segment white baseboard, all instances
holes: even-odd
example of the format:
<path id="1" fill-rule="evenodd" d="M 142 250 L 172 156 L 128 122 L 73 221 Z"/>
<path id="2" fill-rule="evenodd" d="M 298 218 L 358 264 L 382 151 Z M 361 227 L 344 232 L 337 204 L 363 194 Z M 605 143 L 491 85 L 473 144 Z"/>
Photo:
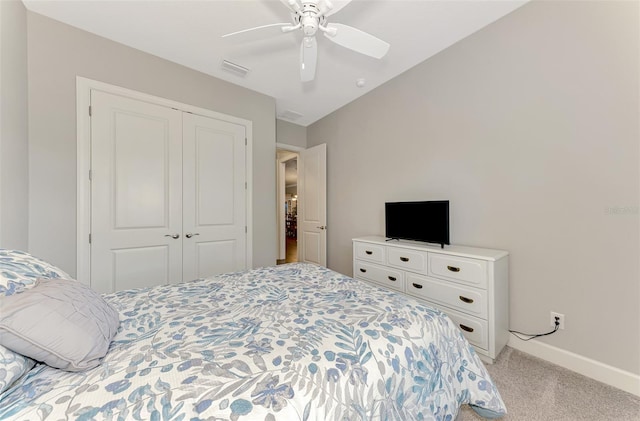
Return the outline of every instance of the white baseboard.
<path id="1" fill-rule="evenodd" d="M 510 347 L 583 375 L 640 397 L 640 375 L 634 374 L 559 348 L 537 341 L 521 341 L 511 337 L 507 344 Z"/>

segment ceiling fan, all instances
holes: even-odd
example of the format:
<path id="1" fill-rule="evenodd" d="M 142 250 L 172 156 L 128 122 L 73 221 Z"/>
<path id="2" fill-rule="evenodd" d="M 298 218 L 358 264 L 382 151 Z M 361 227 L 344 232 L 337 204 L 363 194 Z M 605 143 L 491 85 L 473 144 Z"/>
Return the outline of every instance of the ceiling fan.
<path id="1" fill-rule="evenodd" d="M 301 80 L 305 82 L 312 81 L 315 77 L 317 58 L 317 47 L 316 34 L 319 29 L 328 39 L 344 47 L 368 56 L 380 59 L 385 56 L 389 49 L 390 45 L 374 36 L 353 27 L 338 23 L 328 23 L 327 18 L 337 12 L 352 0 L 345 1 L 340 7 L 336 7 L 328 0 L 279 0 L 291 11 L 292 23 L 276 23 L 247 29 L 223 35 L 223 38 L 253 31 L 258 31 L 280 26 L 282 32 L 286 33 L 301 30 L 303 35 L 300 51 L 300 68 Z"/>

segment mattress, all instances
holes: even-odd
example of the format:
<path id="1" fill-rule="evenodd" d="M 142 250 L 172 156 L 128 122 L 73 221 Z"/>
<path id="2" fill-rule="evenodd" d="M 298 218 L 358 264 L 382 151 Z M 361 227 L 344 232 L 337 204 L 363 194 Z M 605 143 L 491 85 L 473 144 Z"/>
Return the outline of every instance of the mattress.
<path id="1" fill-rule="evenodd" d="M 38 364 L 0 396 L 0 419 L 33 420 L 78 419 L 149 420 L 455 420 L 461 405 L 468 404 L 484 417 L 497 418 L 507 413 L 498 391 L 478 356 L 448 316 L 418 301 L 311 264 L 292 264 L 219 275 L 180 284 L 117 292 L 103 297 L 120 312 L 120 326 L 100 366 L 83 372 L 69 372 Z"/>

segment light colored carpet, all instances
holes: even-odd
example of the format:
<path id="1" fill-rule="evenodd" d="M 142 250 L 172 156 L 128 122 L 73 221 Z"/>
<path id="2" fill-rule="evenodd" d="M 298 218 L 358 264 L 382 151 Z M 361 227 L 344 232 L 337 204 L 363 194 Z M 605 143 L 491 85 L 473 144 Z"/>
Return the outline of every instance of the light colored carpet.
<path id="1" fill-rule="evenodd" d="M 492 378 L 497 386 L 506 405 L 508 413 L 502 420 L 509 421 L 566 421 L 607 421 L 611 420 L 622 421 L 640 421 L 640 398 L 625 392 L 508 347 L 506 347 L 493 365 L 485 364 Z M 467 406 L 464 406 L 456 421 L 484 420 Z"/>

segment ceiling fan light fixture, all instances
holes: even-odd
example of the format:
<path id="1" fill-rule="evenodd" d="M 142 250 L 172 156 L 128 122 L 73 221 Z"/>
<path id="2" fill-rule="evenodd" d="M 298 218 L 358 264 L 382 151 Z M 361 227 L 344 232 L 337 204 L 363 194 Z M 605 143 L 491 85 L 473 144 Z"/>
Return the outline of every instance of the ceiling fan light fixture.
<path id="1" fill-rule="evenodd" d="M 303 31 L 306 37 L 314 36 L 317 31 L 318 27 L 318 19 L 314 16 L 304 16 L 301 20 L 300 22 L 303 28 Z"/>

